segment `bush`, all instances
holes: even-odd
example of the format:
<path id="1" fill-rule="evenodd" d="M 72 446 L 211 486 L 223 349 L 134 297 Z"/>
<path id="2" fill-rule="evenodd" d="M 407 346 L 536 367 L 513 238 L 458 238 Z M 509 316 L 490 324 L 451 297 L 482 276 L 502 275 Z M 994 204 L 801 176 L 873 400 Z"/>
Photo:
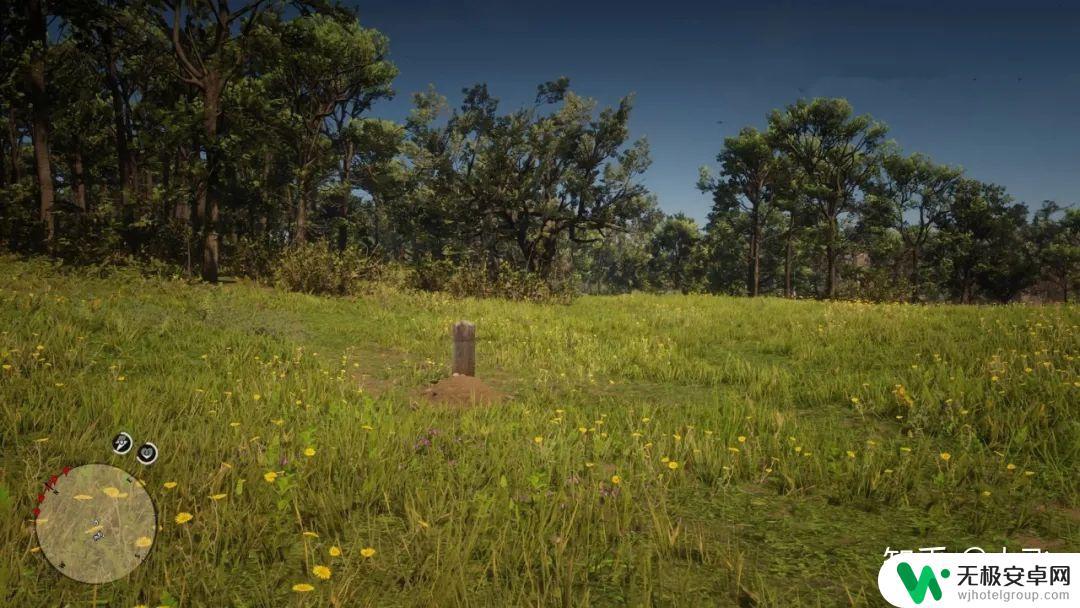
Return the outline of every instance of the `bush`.
<path id="1" fill-rule="evenodd" d="M 424 290 L 444 292 L 456 297 L 501 298 L 520 301 L 568 303 L 573 298 L 575 291 L 571 283 L 558 283 L 546 280 L 541 276 L 512 267 L 508 262 L 502 261 L 493 267 L 483 263 L 470 266 L 456 263 L 448 259 L 434 260 L 428 258 L 416 264 L 413 287 Z"/>
<path id="2" fill-rule="evenodd" d="M 378 277 L 378 264 L 374 259 L 357 249 L 351 248 L 339 252 L 330 249 L 326 243 L 310 243 L 291 246 L 281 255 L 274 273 L 275 283 L 283 289 L 311 294 L 330 295 L 347 295 L 356 293 L 362 281 Z"/>
<path id="3" fill-rule="evenodd" d="M 280 246 L 275 247 L 269 240 L 241 237 L 234 243 L 228 244 L 227 255 L 223 256 L 223 265 L 227 273 L 236 276 L 243 276 L 260 281 L 275 278 L 275 271 L 281 256 L 280 250 Z"/>
<path id="4" fill-rule="evenodd" d="M 877 302 L 890 302 L 907 301 L 910 297 L 912 290 L 911 283 L 903 276 L 897 276 L 890 268 L 850 268 L 839 288 L 839 294 L 841 298 Z"/>

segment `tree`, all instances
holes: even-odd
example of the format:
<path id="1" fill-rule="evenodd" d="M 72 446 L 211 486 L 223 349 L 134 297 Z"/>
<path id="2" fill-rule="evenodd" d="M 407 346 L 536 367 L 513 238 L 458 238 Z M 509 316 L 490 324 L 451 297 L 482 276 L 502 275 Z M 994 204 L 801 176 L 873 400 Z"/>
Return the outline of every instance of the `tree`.
<path id="1" fill-rule="evenodd" d="M 630 98 L 623 98 L 617 107 L 596 112 L 596 103 L 571 93 L 568 81 L 563 79 L 540 85 L 535 105 L 499 116 L 498 103 L 481 84 L 466 90 L 462 107 L 451 114 L 444 127 L 434 125 L 442 102 L 433 92 L 416 98 L 417 108 L 409 123 L 408 163 L 412 168 L 412 194 L 407 208 L 416 221 L 442 235 L 474 251 L 483 251 L 489 260 L 511 258 L 524 271 L 550 277 L 562 243 L 589 243 L 626 230 L 655 204 L 638 178 L 649 164 L 648 147 L 642 139 L 627 147 Z"/>
<path id="2" fill-rule="evenodd" d="M 606 107 L 574 93 L 565 77 L 539 85 L 534 102 L 505 109 L 483 83 L 468 88 L 453 111 L 434 90 L 417 95 L 405 125 L 376 117 L 379 100 L 389 97 L 396 69 L 389 61 L 387 37 L 358 23 L 355 9 L 320 0 L 1 0 L 0 13 L 0 245 L 17 252 L 41 252 L 78 263 L 132 256 L 195 268 L 210 282 L 223 273 L 270 278 L 284 251 L 297 241 L 326 238 L 339 252 L 358 245 L 373 257 L 412 264 L 419 283 L 436 288 L 453 283 L 484 295 L 512 285 L 583 283 L 590 293 L 657 288 L 755 295 L 770 293 L 867 296 L 876 299 L 1011 301 L 1036 281 L 1055 298 L 1073 298 L 1077 280 L 1077 213 L 1049 204 L 1032 217 L 999 187 L 963 179 L 958 169 L 940 166 L 921 154 L 902 155 L 883 139 L 886 128 L 838 99 L 803 100 L 771 113 L 764 133 L 750 126 L 722 142 L 716 179 L 706 174 L 698 185 L 712 196 L 712 209 L 702 230 L 686 215 L 664 216 L 641 178 L 651 162 L 647 142 L 630 138 L 631 97 Z"/>
<path id="3" fill-rule="evenodd" d="M 384 201 L 400 194 L 404 171 L 397 159 L 404 139 L 404 129 L 399 124 L 386 120 L 368 118 L 358 119 L 354 117 L 336 129 L 336 138 L 341 154 L 341 169 L 339 186 L 342 190 L 337 245 L 339 250 L 346 249 L 351 203 L 355 198 L 354 189 L 359 188 L 370 196 L 370 212 L 367 217 L 359 222 L 361 233 L 371 247 L 378 247 L 383 244 L 385 235 L 381 227 L 384 213 L 381 205 Z"/>
<path id="4" fill-rule="evenodd" d="M 649 283 L 664 290 L 675 289 L 687 294 L 695 288 L 698 273 L 697 269 L 698 249 L 701 238 L 700 230 L 695 220 L 681 213 L 677 213 L 662 220 L 653 233 L 650 243 L 650 254 L 649 271 L 653 278 Z"/>
<path id="5" fill-rule="evenodd" d="M 316 186 L 324 179 L 331 164 L 332 143 L 328 135 L 329 118 L 339 112 L 338 142 L 344 156 L 339 161 L 345 196 L 349 194 L 350 171 L 356 154 L 356 137 L 362 133 L 349 131 L 347 127 L 378 99 L 391 96 L 390 85 L 398 70 L 387 59 L 388 39 L 376 30 L 361 28 L 354 18 L 316 13 L 298 17 L 260 32 L 262 38 L 273 43 L 264 45 L 277 59 L 269 76 L 272 90 L 279 94 L 285 110 L 281 118 L 296 156 L 296 185 L 297 197 L 294 240 L 303 243 L 307 238 L 309 214 Z M 338 207 L 343 220 L 347 214 L 346 204 Z M 344 247 L 343 237 L 339 236 L 339 246 Z"/>
<path id="6" fill-rule="evenodd" d="M 724 148 L 717 157 L 721 170 L 719 179 L 712 178 L 703 167 L 698 185 L 702 191 L 713 193 L 714 208 L 730 209 L 732 205 L 737 205 L 748 217 L 747 227 L 748 237 L 746 292 L 752 297 L 759 295 L 761 251 L 763 238 L 763 229 L 774 209 L 775 192 L 782 181 L 782 165 L 764 134 L 751 127 L 745 127 L 737 136 L 724 139 Z"/>
<path id="7" fill-rule="evenodd" d="M 53 210 L 55 197 L 49 146 L 50 112 L 49 95 L 46 88 L 46 57 L 48 50 L 48 37 L 45 0 L 27 0 L 25 6 L 26 16 L 27 40 L 30 46 L 29 59 L 27 66 L 27 82 L 32 113 L 32 136 L 34 160 L 39 198 L 39 215 L 43 230 L 43 240 L 47 248 L 51 248 L 55 234 L 55 220 Z"/>
<path id="8" fill-rule="evenodd" d="M 135 198 L 139 152 L 136 148 L 135 99 L 146 98 L 148 84 L 155 72 L 168 68 L 164 54 L 169 51 L 164 40 L 157 36 L 140 11 L 136 10 L 128 0 L 70 0 L 64 3 L 64 16 L 71 27 L 71 39 L 80 53 L 94 69 L 94 88 L 83 86 L 87 94 L 107 98 L 111 109 L 112 127 L 110 131 L 113 138 L 117 174 L 116 181 L 118 197 L 126 231 L 136 222 Z M 129 242 L 129 249 L 135 249 L 137 243 Z"/>
<path id="9" fill-rule="evenodd" d="M 735 295 L 745 293 L 746 279 L 746 271 L 745 256 L 740 253 L 747 250 L 746 214 L 735 204 L 714 205 L 709 214 L 699 248 L 704 281 L 711 292 Z M 716 193 L 729 191 L 723 190 Z"/>
<path id="10" fill-rule="evenodd" d="M 798 278 L 797 268 L 801 245 L 808 226 L 812 224 L 812 218 L 808 217 L 814 213 L 811 206 L 806 200 L 806 195 L 799 191 L 790 180 L 792 175 L 788 172 L 787 177 L 774 205 L 783 215 L 781 234 L 783 239 L 783 258 L 784 296 L 788 298 L 796 298 Z"/>
<path id="11" fill-rule="evenodd" d="M 933 230 L 938 230 L 950 208 L 952 192 L 962 173 L 960 169 L 935 164 L 926 156 L 919 154 L 908 156 L 889 154 L 883 160 L 881 173 L 871 187 L 871 215 L 875 215 L 882 226 L 897 230 L 906 248 L 910 263 L 911 300 L 916 302 L 920 296 L 920 287 L 924 280 L 921 270 L 922 253 Z"/>
<path id="12" fill-rule="evenodd" d="M 942 220 L 941 234 L 933 255 L 933 262 L 943 274 L 942 281 L 962 303 L 972 303 L 980 293 L 1000 302 L 1008 302 L 1033 283 L 1035 272 L 1034 261 L 1023 238 L 1026 224 L 1027 208 L 1021 204 L 1015 204 L 1002 187 L 969 179 L 962 179 L 957 183 L 949 212 Z"/>
<path id="13" fill-rule="evenodd" d="M 599 294 L 621 293 L 654 288 L 649 267 L 651 260 L 651 237 L 662 213 L 657 208 L 638 219 L 628 231 L 615 233 L 608 238 L 594 242 L 574 245 L 574 268 L 580 276 L 584 293 Z"/>
<path id="14" fill-rule="evenodd" d="M 1080 277 L 1080 209 L 1074 208 L 1064 209 L 1053 201 L 1044 201 L 1043 205 L 1035 214 L 1032 222 L 1030 239 L 1033 245 L 1041 277 L 1055 286 L 1059 291 L 1061 301 L 1068 302 L 1070 291 L 1076 288 L 1077 282 Z"/>
<path id="15" fill-rule="evenodd" d="M 221 203 L 221 183 L 224 164 L 221 152 L 220 129 L 222 122 L 222 99 L 228 85 L 241 71 L 246 55 L 243 46 L 258 18 L 270 3 L 265 0 L 251 0 L 235 10 L 226 1 L 190 0 L 185 10 L 185 0 L 166 0 L 151 7 L 153 19 L 172 42 L 180 81 L 197 88 L 202 106 L 202 153 L 205 157 L 206 169 L 204 182 L 199 189 L 195 216 L 201 230 L 202 252 L 201 275 L 205 281 L 217 282 L 219 269 L 219 241 L 218 226 Z"/>
<path id="16" fill-rule="evenodd" d="M 66 109 L 52 118 L 53 134 L 52 140 L 53 156 L 64 159 L 57 163 L 57 177 L 62 185 L 56 207 L 62 218 L 65 199 L 63 185 L 68 187 L 66 202 L 69 209 L 74 208 L 80 214 L 85 213 L 89 208 L 88 189 L 92 166 L 96 164 L 96 152 L 101 151 L 105 135 L 100 127 L 108 123 L 108 107 L 99 96 L 97 87 L 87 85 L 95 82 L 97 74 L 81 49 L 69 39 L 53 46 L 50 78 L 56 85 L 52 101 Z M 65 160 L 67 167 L 66 176 L 64 170 Z"/>
<path id="17" fill-rule="evenodd" d="M 835 298 L 838 286 L 837 265 L 842 235 L 839 228 L 839 217 L 856 209 L 856 195 L 864 188 L 879 166 L 879 154 L 887 128 L 867 115 L 854 116 L 852 107 L 846 100 L 817 98 L 811 101 L 801 100 L 783 110 L 773 111 L 769 116 L 768 138 L 772 145 L 789 157 L 800 174 L 799 183 L 823 224 L 826 253 L 825 297 Z"/>

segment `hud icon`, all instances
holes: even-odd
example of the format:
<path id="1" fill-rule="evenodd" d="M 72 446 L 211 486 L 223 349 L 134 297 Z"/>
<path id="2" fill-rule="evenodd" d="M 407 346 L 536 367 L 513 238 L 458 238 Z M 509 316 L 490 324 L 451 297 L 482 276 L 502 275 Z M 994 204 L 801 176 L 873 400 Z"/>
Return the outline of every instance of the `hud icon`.
<path id="1" fill-rule="evenodd" d="M 158 454 L 158 448 L 152 443 L 147 442 L 139 447 L 136 453 L 136 458 L 142 465 L 149 465 L 156 461 Z"/>
<path id="2" fill-rule="evenodd" d="M 113 438 L 111 443 L 114 453 L 121 455 L 125 455 L 131 450 L 133 443 L 131 436 L 125 432 L 121 432 Z"/>

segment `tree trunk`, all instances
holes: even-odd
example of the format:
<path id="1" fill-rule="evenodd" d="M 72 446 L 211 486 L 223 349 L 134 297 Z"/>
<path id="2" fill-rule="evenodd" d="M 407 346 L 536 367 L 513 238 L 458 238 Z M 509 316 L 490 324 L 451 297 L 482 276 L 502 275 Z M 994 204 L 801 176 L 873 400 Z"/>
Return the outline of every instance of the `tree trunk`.
<path id="1" fill-rule="evenodd" d="M 784 270 L 785 280 L 785 297 L 789 298 L 793 297 L 793 279 L 792 275 L 793 249 L 793 245 L 791 237 L 788 237 L 786 245 Z"/>
<path id="2" fill-rule="evenodd" d="M 961 299 L 961 303 L 966 304 L 970 304 L 973 298 L 972 289 L 972 281 L 965 276 L 963 281 L 963 285 Z"/>
<path id="3" fill-rule="evenodd" d="M 785 297 L 789 298 L 793 298 L 793 264 L 794 250 L 793 246 L 794 238 L 795 216 L 793 212 L 789 216 L 788 230 L 785 235 L 785 259 L 784 266 L 785 288 Z"/>
<path id="4" fill-rule="evenodd" d="M 340 222 L 338 232 L 337 245 L 338 251 L 344 251 L 347 245 L 348 233 L 347 221 L 349 212 L 349 203 L 351 199 L 351 188 L 350 183 L 351 165 L 351 161 L 354 154 L 353 144 L 350 140 L 346 145 L 344 156 L 342 161 L 341 180 L 343 190 L 339 213 L 340 217 Z"/>
<path id="5" fill-rule="evenodd" d="M 761 239 L 760 220 L 756 209 L 752 216 L 752 224 L 750 238 L 750 258 L 749 262 L 747 291 L 750 297 L 757 297 L 759 294 L 760 282 L 760 249 Z"/>
<path id="6" fill-rule="evenodd" d="M 190 222 L 193 220 L 193 201 L 197 198 L 198 186 L 195 180 L 191 178 L 190 165 L 193 152 L 197 152 L 197 145 L 189 148 L 179 144 L 175 150 L 174 161 L 174 172 L 177 185 L 175 209 L 176 209 L 174 217 Z M 186 184 L 186 189 L 180 183 Z"/>
<path id="7" fill-rule="evenodd" d="M 162 219 L 162 224 L 167 224 L 173 212 L 173 198 L 171 194 L 172 159 L 168 153 L 161 154 L 162 180 L 162 198 L 160 210 Z"/>
<path id="8" fill-rule="evenodd" d="M 26 5 L 30 31 L 33 41 L 29 64 L 29 79 L 33 129 L 32 134 L 37 182 L 39 187 L 40 217 L 44 230 L 44 240 L 47 247 L 51 247 L 55 234 L 55 219 L 53 214 L 54 196 L 49 149 L 49 99 L 46 89 L 45 56 L 47 41 L 47 31 L 43 4 L 43 0 L 29 0 Z"/>
<path id="9" fill-rule="evenodd" d="M 304 180 L 301 180 L 298 190 L 298 196 L 296 214 L 296 233 L 294 237 L 294 242 L 298 244 L 302 244 L 306 242 L 307 232 L 307 219 L 308 193 Z"/>
<path id="10" fill-rule="evenodd" d="M 127 112 L 127 106 L 119 80 L 115 59 L 110 49 L 110 56 L 107 63 L 106 82 L 110 92 L 114 126 L 114 136 L 119 174 L 119 200 L 127 224 L 134 220 L 134 210 L 130 208 L 130 198 L 134 189 L 136 169 L 133 155 L 130 149 L 131 125 Z M 102 32 L 103 42 L 111 48 L 111 34 L 106 30 Z"/>
<path id="11" fill-rule="evenodd" d="M 919 289 L 920 285 L 919 264 L 919 255 L 918 246 L 914 245 L 913 244 L 911 254 L 911 262 L 912 266 L 911 273 L 911 281 L 912 285 L 911 302 L 918 302 L 920 298 Z"/>
<path id="12" fill-rule="evenodd" d="M 10 158 L 12 182 L 16 183 L 22 179 L 21 146 L 16 116 L 15 109 L 11 108 L 8 113 L 8 135 L 11 152 L 11 158 Z"/>
<path id="13" fill-rule="evenodd" d="M 204 109 L 203 116 L 207 170 L 206 184 L 200 196 L 204 214 L 202 218 L 202 254 L 201 279 L 212 283 L 217 282 L 219 265 L 218 226 L 220 204 L 218 183 L 220 178 L 220 155 L 218 136 L 220 105 L 220 98 L 224 84 L 223 79 L 217 75 L 207 75 L 203 95 Z"/>
<path id="14" fill-rule="evenodd" d="M 87 190 L 86 186 L 83 159 L 80 148 L 77 144 L 73 153 L 72 164 L 75 205 L 84 213 L 87 209 Z"/>
<path id="15" fill-rule="evenodd" d="M 8 147 L 6 142 L 0 143 L 0 187 L 5 187 L 10 181 L 9 163 L 7 161 L 8 156 L 6 148 Z M 14 146 L 12 147 L 12 156 L 15 152 Z"/>
<path id="16" fill-rule="evenodd" d="M 259 189 L 258 190 L 260 202 L 263 209 L 271 208 L 272 193 L 270 185 L 270 180 L 273 158 L 272 152 L 267 151 L 263 155 Z M 266 215 L 262 214 L 263 221 L 265 223 Z"/>
<path id="17" fill-rule="evenodd" d="M 838 253 L 836 245 L 838 229 L 838 221 L 836 213 L 830 210 L 826 218 L 826 275 L 825 296 L 829 299 L 835 299 L 837 292 L 837 261 Z"/>
<path id="18" fill-rule="evenodd" d="M 201 228 L 201 209 L 205 209 L 205 198 L 202 187 L 191 173 L 190 166 L 194 158 L 198 156 L 198 145 L 196 141 L 185 155 L 182 145 L 177 148 L 177 164 L 178 168 L 181 162 L 188 166 L 188 193 L 177 204 L 177 215 L 187 222 L 185 234 L 185 251 L 186 255 L 185 268 L 187 279 L 193 278 L 193 257 L 194 237 Z"/>

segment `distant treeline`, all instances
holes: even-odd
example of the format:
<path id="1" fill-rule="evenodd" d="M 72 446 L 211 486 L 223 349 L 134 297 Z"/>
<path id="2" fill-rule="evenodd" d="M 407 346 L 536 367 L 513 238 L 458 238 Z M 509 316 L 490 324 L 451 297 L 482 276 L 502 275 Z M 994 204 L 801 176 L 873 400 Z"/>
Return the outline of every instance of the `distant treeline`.
<path id="1" fill-rule="evenodd" d="M 223 274 L 270 277 L 287 264 L 299 279 L 312 278 L 328 263 L 339 270 L 383 265 L 410 269 L 421 287 L 488 294 L 534 281 L 553 289 L 606 293 L 652 290 L 928 301 L 1009 301 L 1028 293 L 1043 299 L 1069 299 L 1080 279 L 1080 212 L 1047 201 L 1035 212 L 1011 199 L 1003 188 L 966 178 L 961 170 L 901 152 L 883 125 L 839 99 L 801 100 L 769 114 L 762 130 L 749 127 L 719 143 L 716 170 L 702 169 L 698 186 L 714 203 L 704 228 L 683 214 L 665 215 L 641 180 L 651 161 L 646 141 L 629 141 L 630 97 L 607 109 L 573 93 L 566 78 L 541 84 L 533 105 L 504 111 L 483 83 L 466 89 L 456 110 L 434 90 L 414 94 L 414 108 L 404 124 L 376 118 L 377 103 L 391 96 L 396 73 L 384 34 L 361 26 L 354 10 L 323 1 L 0 0 L 0 108 L 6 124 L 0 142 L 0 241 L 12 251 L 47 254 L 76 263 L 154 259 L 214 282 Z"/>

